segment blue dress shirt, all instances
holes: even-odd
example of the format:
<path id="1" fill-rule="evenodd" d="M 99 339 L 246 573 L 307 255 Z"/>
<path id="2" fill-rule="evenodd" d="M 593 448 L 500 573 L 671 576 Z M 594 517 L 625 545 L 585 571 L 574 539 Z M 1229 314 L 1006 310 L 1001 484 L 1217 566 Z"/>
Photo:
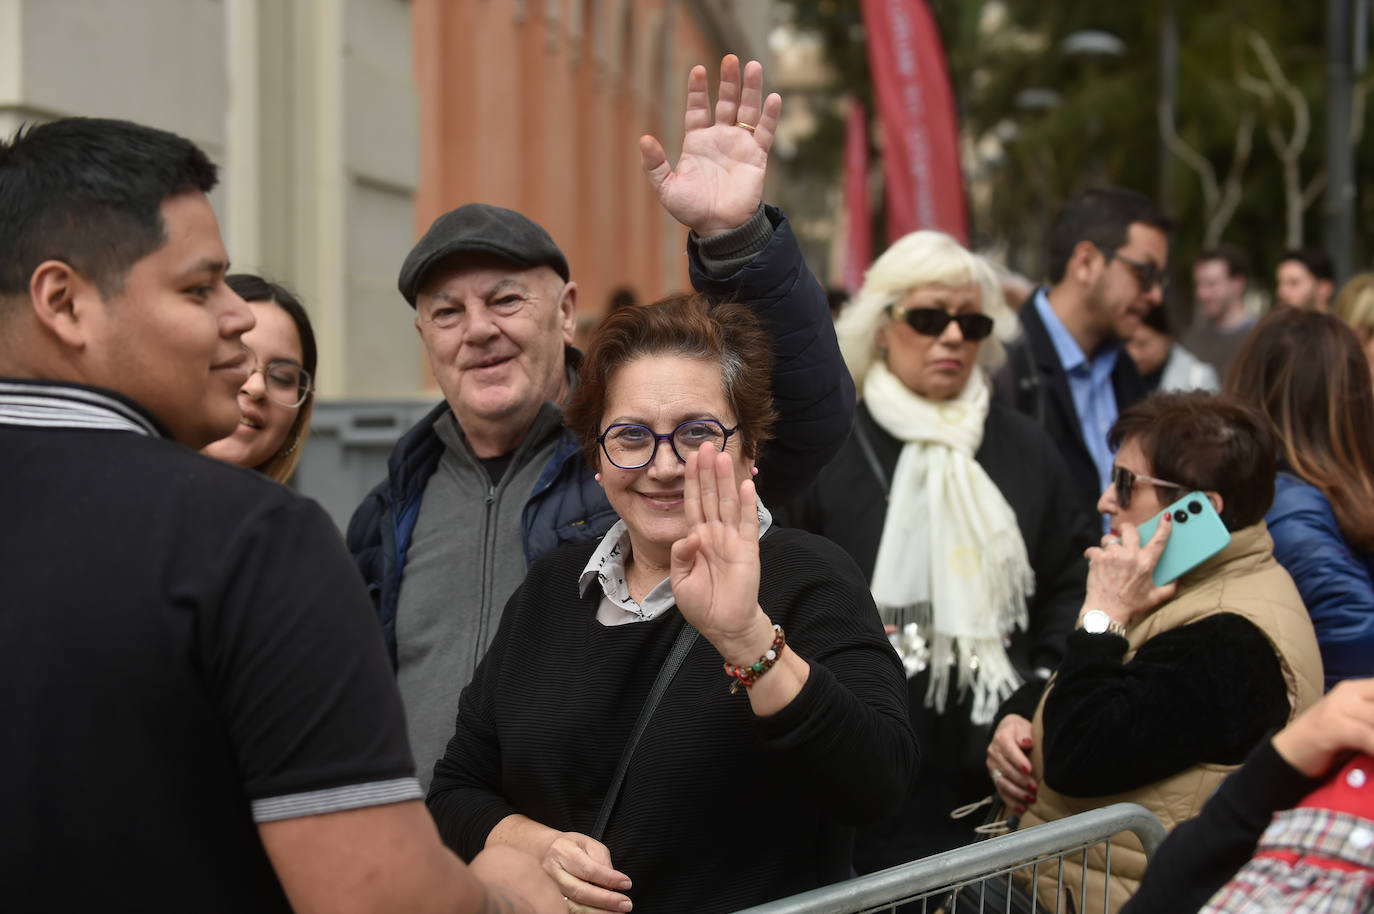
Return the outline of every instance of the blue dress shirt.
<path id="1" fill-rule="evenodd" d="M 1111 376 L 1121 349 L 1120 343 L 1104 346 L 1089 359 L 1052 309 L 1043 286 L 1034 295 L 1034 304 L 1054 346 L 1067 378 L 1084 441 L 1099 473 L 1100 489 L 1105 489 L 1109 480 L 1115 453 L 1107 444 L 1107 433 L 1119 415 Z"/>

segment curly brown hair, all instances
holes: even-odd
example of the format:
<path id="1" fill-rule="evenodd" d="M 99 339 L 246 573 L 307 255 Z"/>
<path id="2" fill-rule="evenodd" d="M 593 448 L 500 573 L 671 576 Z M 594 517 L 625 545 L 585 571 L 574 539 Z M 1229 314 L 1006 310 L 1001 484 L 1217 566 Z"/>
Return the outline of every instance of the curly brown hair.
<path id="1" fill-rule="evenodd" d="M 669 355 L 714 362 L 721 366 L 723 391 L 738 424 L 744 453 L 756 459 L 760 446 L 769 439 L 776 416 L 771 395 L 772 350 L 770 337 L 751 310 L 739 303 L 712 304 L 700 295 L 673 295 L 648 305 L 618 309 L 610 314 L 596 327 L 579 374 L 578 383 L 565 409 L 565 423 L 577 438 L 589 466 L 600 466 L 601 449 L 597 441 L 610 384 L 618 370 L 633 360 L 646 356 Z"/>

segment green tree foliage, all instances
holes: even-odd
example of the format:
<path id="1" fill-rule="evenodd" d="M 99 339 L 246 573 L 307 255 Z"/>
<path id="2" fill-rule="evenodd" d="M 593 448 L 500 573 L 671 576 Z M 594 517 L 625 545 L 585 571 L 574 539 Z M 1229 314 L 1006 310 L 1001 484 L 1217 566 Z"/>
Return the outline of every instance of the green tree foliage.
<path id="1" fill-rule="evenodd" d="M 1159 113 L 1161 28 L 1169 0 L 1139 4 L 1030 0 L 935 0 L 932 5 L 944 38 L 963 129 L 986 152 L 968 179 L 973 192 L 974 245 L 1002 247 L 1013 265 L 1034 277 L 1040 273 L 1044 232 L 1061 200 L 1085 186 L 1110 182 L 1157 196 L 1178 223 L 1172 260 L 1183 272 L 1201 246 L 1214 202 L 1206 198 L 1197 167 L 1205 162 L 1223 186 L 1248 119 L 1253 125 L 1252 148 L 1242 171 L 1238 198 L 1222 238 L 1251 253 L 1257 278 L 1266 284 L 1285 241 L 1286 198 L 1281 163 L 1270 140 L 1270 116 L 1280 138 L 1292 137 L 1295 114 L 1279 95 L 1268 107 L 1254 88 L 1267 77 L 1249 36 L 1256 35 L 1309 106 L 1310 133 L 1297 165 L 1304 187 L 1322 174 L 1324 149 L 1324 93 L 1323 4 L 1262 0 L 1216 0 L 1203 4 L 1173 3 L 1179 47 L 1174 122 L 1179 141 L 1197 154 L 1191 165 L 1174 154 L 1162 156 Z M 840 81 L 839 91 L 857 95 L 873 110 L 858 0 L 793 0 L 796 24 L 819 31 Z M 792 163 L 793 168 L 837 168 L 843 129 L 827 123 Z M 1066 53 L 1064 37 L 1086 30 L 1102 30 L 1118 37 L 1124 46 L 1119 55 Z M 1304 219 L 1305 242 L 1321 244 L 1321 203 L 1318 197 Z M 1025 89 L 1050 89 L 1060 100 L 1052 107 L 1026 107 Z M 1374 176 L 1374 149 L 1363 143 L 1357 150 L 1356 177 Z M 1371 223 L 1374 196 L 1360 191 L 1359 226 Z M 1364 237 L 1357 240 L 1356 265 L 1366 263 Z"/>

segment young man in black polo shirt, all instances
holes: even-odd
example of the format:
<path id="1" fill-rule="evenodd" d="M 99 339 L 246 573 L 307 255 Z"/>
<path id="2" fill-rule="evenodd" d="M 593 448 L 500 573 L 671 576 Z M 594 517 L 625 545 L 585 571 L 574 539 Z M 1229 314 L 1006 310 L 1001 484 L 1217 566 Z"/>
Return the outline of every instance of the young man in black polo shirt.
<path id="1" fill-rule="evenodd" d="M 337 532 L 317 506 L 256 474 L 202 457 L 192 450 L 229 433 L 240 418 L 234 397 L 250 368 L 239 337 L 254 323 L 250 310 L 223 282 L 228 260 L 206 193 L 216 181 L 215 168 L 198 148 L 179 137 L 124 122 L 71 119 L 33 128 L 0 147 L 0 552 L 6 580 L 0 607 L 0 906 L 16 910 L 435 911 L 564 910 L 564 902 L 531 857 L 481 855 L 469 869 L 443 848 L 421 801 L 396 689 L 366 594 Z"/>

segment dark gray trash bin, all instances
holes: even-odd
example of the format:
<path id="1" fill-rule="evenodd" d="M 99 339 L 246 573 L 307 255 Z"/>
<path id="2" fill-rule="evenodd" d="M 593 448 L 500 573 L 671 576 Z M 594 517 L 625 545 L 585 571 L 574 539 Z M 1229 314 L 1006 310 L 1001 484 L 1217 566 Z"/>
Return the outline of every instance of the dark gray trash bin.
<path id="1" fill-rule="evenodd" d="M 387 461 L 396 440 L 435 407 L 435 402 L 409 401 L 336 401 L 315 403 L 311 424 L 311 432 L 293 480 L 294 488 L 323 505 L 341 531 L 345 529 L 351 515 L 368 491 L 385 477 Z"/>

